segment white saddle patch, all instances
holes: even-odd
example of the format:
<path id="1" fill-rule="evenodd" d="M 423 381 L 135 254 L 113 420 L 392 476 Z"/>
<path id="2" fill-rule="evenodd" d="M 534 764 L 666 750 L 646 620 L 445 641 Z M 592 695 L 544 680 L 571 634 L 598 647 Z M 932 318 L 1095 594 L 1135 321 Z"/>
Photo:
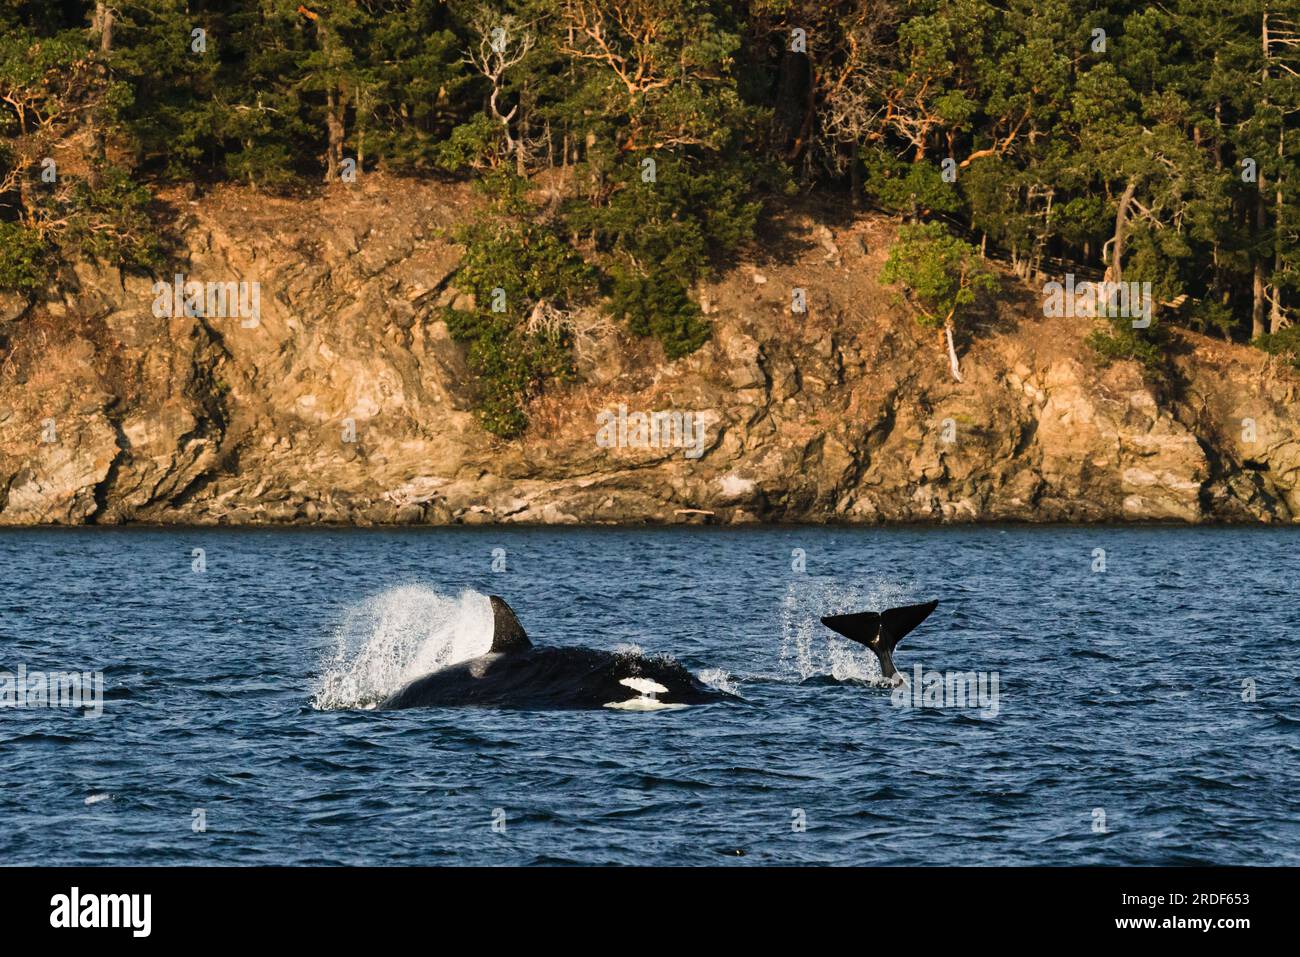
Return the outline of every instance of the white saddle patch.
<path id="1" fill-rule="evenodd" d="M 689 707 L 681 703 L 669 703 L 661 702 L 654 698 L 644 696 L 620 702 L 607 703 L 602 707 L 619 710 L 640 711 L 674 710 Z"/>

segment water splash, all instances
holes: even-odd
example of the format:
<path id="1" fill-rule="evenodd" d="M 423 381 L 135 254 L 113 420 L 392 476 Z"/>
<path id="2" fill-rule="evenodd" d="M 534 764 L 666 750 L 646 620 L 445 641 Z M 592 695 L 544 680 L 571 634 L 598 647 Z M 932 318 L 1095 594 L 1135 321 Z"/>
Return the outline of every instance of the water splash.
<path id="1" fill-rule="evenodd" d="M 311 704 L 320 710 L 371 708 L 414 679 L 438 669 L 489 653 L 493 632 L 493 613 L 488 596 L 469 589 L 453 599 L 423 585 L 408 585 L 385 590 L 348 611 L 338 629 L 333 646 L 322 665 L 322 673 Z"/>
<path id="2" fill-rule="evenodd" d="M 839 681 L 855 680 L 875 684 L 885 684 L 878 660 L 868 649 L 833 634 L 819 621 L 822 616 L 883 609 L 908 603 L 908 591 L 901 585 L 881 579 L 861 579 L 847 582 L 835 579 L 803 576 L 788 585 L 781 607 L 782 639 L 779 660 L 783 670 L 803 680 L 816 676 L 828 675 Z"/>
<path id="3" fill-rule="evenodd" d="M 717 668 L 709 668 L 699 672 L 698 677 L 701 682 L 710 687 L 728 694 L 738 695 L 740 689 L 739 682 L 732 677 L 726 670 Z"/>

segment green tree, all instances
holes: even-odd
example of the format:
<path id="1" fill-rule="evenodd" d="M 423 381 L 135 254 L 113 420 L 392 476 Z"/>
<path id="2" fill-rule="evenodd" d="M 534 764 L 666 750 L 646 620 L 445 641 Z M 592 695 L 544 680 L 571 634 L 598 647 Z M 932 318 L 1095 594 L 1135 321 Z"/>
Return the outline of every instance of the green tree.
<path id="1" fill-rule="evenodd" d="M 902 285 L 902 299 L 923 326 L 940 329 L 953 378 L 962 381 L 953 332 L 965 323 L 981 292 L 992 293 L 997 289 L 996 279 L 983 263 L 975 247 L 948 232 L 940 223 L 927 223 L 903 226 L 881 273 L 882 283 Z"/>

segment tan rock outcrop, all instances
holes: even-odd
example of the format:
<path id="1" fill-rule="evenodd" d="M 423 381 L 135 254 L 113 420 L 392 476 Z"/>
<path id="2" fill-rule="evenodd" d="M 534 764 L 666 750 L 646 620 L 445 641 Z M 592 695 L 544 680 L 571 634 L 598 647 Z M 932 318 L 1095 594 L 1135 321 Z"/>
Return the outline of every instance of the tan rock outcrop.
<path id="1" fill-rule="evenodd" d="M 1042 319 L 1022 288 L 1007 280 L 1007 297 L 962 346 L 963 383 L 954 382 L 934 335 L 919 328 L 876 280 L 887 251 L 887 222 L 869 217 L 834 233 L 804 216 L 789 261 L 757 256 L 699 290 L 715 328 L 713 340 L 693 356 L 668 363 L 654 343 L 631 338 L 610 321 L 586 316 L 577 364 L 583 378 L 534 402 L 529 433 L 508 443 L 483 432 L 474 413 L 475 383 L 438 310 L 459 297 L 449 228 L 475 214 L 462 189 L 370 179 L 366 186 L 294 202 L 227 187 L 185 209 L 175 273 L 197 281 L 260 283 L 260 316 L 254 326 L 235 318 L 153 315 L 154 280 L 80 262 L 64 267 L 57 288 L 33 303 L 0 295 L 0 525 L 109 522 L 262 523 L 487 523 L 840 521 L 1295 521 L 1300 514 L 1300 375 L 1257 351 L 1179 332 L 1173 381 L 1156 387 L 1131 363 L 1101 366 L 1082 342 L 1090 327 L 1080 320 Z M 623 407 L 629 413 L 673 412 L 702 427 L 697 456 L 691 443 L 601 446 L 597 415 Z M 790 290 L 807 290 L 808 313 L 791 313 Z M 833 235 L 858 238 L 843 259 Z"/>

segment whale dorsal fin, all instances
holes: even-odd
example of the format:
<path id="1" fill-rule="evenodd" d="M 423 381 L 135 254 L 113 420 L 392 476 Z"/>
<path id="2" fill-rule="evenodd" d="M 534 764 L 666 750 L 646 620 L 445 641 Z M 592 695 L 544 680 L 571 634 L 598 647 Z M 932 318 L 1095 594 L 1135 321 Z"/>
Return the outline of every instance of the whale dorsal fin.
<path id="1" fill-rule="evenodd" d="M 490 653 L 506 654 L 530 649 L 532 645 L 513 611 L 505 601 L 494 594 L 490 599 L 494 620 L 493 635 Z"/>

